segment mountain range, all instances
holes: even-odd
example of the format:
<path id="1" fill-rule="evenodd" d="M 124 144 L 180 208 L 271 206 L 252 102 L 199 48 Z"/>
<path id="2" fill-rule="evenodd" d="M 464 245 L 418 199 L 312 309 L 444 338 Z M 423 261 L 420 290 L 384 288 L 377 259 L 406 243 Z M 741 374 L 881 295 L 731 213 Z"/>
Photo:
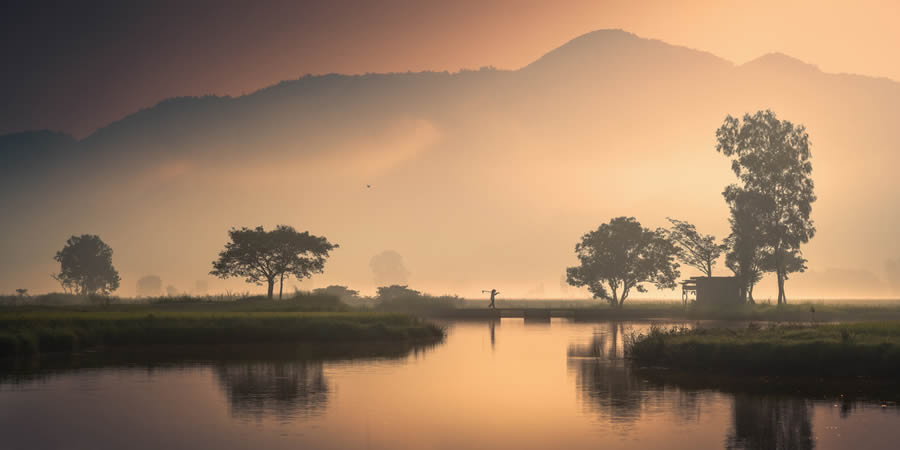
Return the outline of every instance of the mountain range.
<path id="1" fill-rule="evenodd" d="M 231 226 L 290 224 L 341 244 L 321 275 L 296 285 L 301 289 L 339 283 L 369 291 L 375 289 L 368 259 L 385 249 L 399 252 L 410 270 L 410 286 L 437 294 L 456 293 L 467 297 L 494 286 L 511 295 L 540 292 L 549 297 L 585 295 L 559 282 L 566 266 L 575 264 L 574 245 L 581 235 L 616 216 L 634 216 L 648 227 L 666 226 L 666 216 L 691 221 L 702 231 L 723 237 L 728 233 L 727 209 L 720 192 L 734 180 L 729 161 L 715 150 L 715 131 L 725 118 L 770 108 L 781 118 L 806 126 L 811 139 L 817 200 L 812 213 L 819 233 L 803 250 L 811 269 L 788 282 L 788 297 L 887 297 L 900 295 L 900 242 L 894 237 L 900 226 L 899 135 L 900 83 L 886 79 L 823 72 L 814 66 L 775 52 L 738 66 L 712 54 L 639 37 L 620 30 L 601 30 L 578 37 L 518 70 L 485 69 L 442 72 L 304 76 L 239 97 L 212 96 L 168 99 L 109 124 L 79 141 L 58 131 L 36 131 L 0 136 L 0 204 L 3 232 L 0 293 L 24 286 L 36 291 L 53 289 L 54 255 L 70 234 L 97 233 L 115 249 L 114 261 L 123 275 L 122 294 L 131 295 L 137 278 L 152 273 L 181 288 L 204 279 Z M 241 282 L 212 282 L 213 290 L 246 290 Z M 763 281 L 760 299 L 774 290 L 773 283 Z M 670 291 L 649 296 L 678 296 Z"/>

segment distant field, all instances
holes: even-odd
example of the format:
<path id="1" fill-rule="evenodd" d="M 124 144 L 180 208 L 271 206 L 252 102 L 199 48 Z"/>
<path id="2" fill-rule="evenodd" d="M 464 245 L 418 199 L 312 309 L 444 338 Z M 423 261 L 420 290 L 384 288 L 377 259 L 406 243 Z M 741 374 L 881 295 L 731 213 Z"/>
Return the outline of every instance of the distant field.
<path id="1" fill-rule="evenodd" d="M 627 349 L 627 356 L 642 365 L 670 367 L 680 369 L 766 375 L 865 376 L 900 376 L 900 321 L 801 326 L 797 325 L 789 326 L 748 327 L 744 329 L 665 329 L 655 326 L 649 333 L 632 337 Z"/>

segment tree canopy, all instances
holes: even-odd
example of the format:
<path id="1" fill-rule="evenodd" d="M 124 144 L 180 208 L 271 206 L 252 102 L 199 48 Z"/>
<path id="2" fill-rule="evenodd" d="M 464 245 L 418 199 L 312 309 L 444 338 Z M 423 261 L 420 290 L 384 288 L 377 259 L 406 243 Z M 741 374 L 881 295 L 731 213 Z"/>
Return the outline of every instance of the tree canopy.
<path id="1" fill-rule="evenodd" d="M 776 273 L 778 284 L 778 303 L 786 302 L 784 283 L 790 273 L 805 270 L 805 261 L 800 250 L 801 245 L 808 242 L 815 235 L 815 229 L 811 216 L 812 204 L 816 199 L 811 174 L 812 170 L 809 138 L 804 126 L 795 126 L 789 121 L 779 120 L 771 110 L 745 114 L 742 121 L 729 115 L 716 133 L 718 142 L 716 150 L 732 158 L 732 168 L 742 185 L 732 185 L 724 193 L 726 200 L 737 192 L 751 192 L 770 200 L 772 210 L 760 227 L 760 236 L 764 245 L 758 246 L 766 251 L 767 269 Z"/>
<path id="2" fill-rule="evenodd" d="M 771 199 L 763 195 L 742 189 L 734 185 L 726 188 L 724 195 L 729 206 L 731 233 L 726 239 L 727 251 L 725 265 L 733 271 L 739 282 L 741 289 L 740 294 L 743 301 L 755 304 L 753 297 L 753 286 L 760 281 L 770 262 L 768 255 L 764 224 L 768 223 L 768 218 L 773 213 L 774 209 Z"/>
<path id="3" fill-rule="evenodd" d="M 613 219 L 607 224 L 600 225 L 597 230 L 586 233 L 574 248 L 581 265 L 567 268 L 567 283 L 577 287 L 586 286 L 595 298 L 607 300 L 612 306 L 621 307 L 632 291 L 647 292 L 644 283 L 651 283 L 659 289 L 675 289 L 676 280 L 680 275 L 678 270 L 679 264 L 675 261 L 678 251 L 675 245 L 667 238 L 665 230 L 659 229 L 655 231 L 645 228 L 633 217 L 619 217 Z"/>
<path id="4" fill-rule="evenodd" d="M 330 243 L 326 238 L 312 235 L 307 232 L 297 232 L 292 226 L 279 225 L 273 230 L 267 231 L 261 226 L 252 229 L 244 227 L 239 229 L 234 228 L 229 231 L 230 242 L 226 243 L 225 248 L 213 264 L 213 269 L 210 274 L 221 278 L 242 277 L 249 283 L 260 285 L 267 284 L 267 297 L 272 299 L 275 281 L 280 281 L 279 300 L 282 296 L 284 278 L 293 276 L 299 280 L 323 271 L 325 262 L 330 252 L 339 245 Z"/>
<path id="5" fill-rule="evenodd" d="M 349 301 L 360 300 L 359 291 L 348 288 L 350 287 L 339 285 L 331 285 L 327 287 L 314 289 L 312 293 L 318 295 L 325 295 L 334 296 L 343 301 Z"/>
<path id="6" fill-rule="evenodd" d="M 57 252 L 54 258 L 60 265 L 60 272 L 52 277 L 62 284 L 63 290 L 76 292 L 81 295 L 89 295 L 98 294 L 107 295 L 118 289 L 121 278 L 112 263 L 113 250 L 96 235 L 85 234 L 80 236 L 73 236 L 68 239 L 63 249 Z"/>
<path id="7" fill-rule="evenodd" d="M 700 270 L 706 277 L 711 277 L 716 262 L 726 249 L 725 244 L 718 244 L 714 235 L 706 235 L 699 233 L 694 225 L 687 222 L 671 218 L 667 218 L 673 226 L 668 232 L 669 239 L 678 246 L 678 258 L 680 262 Z"/>

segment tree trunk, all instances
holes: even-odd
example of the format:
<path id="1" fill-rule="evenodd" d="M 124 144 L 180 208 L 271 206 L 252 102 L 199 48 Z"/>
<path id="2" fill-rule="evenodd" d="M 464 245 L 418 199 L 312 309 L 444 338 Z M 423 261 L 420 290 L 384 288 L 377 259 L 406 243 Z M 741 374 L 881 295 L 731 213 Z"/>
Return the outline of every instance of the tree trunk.
<path id="1" fill-rule="evenodd" d="M 279 293 L 279 300 L 282 300 L 283 284 L 284 276 L 283 272 L 280 276 Z"/>
<path id="2" fill-rule="evenodd" d="M 617 291 L 617 287 L 611 284 L 610 282 L 611 286 L 610 286 L 612 293 L 612 298 L 610 302 L 613 307 L 618 307 L 619 304 L 618 299 Z"/>
<path id="3" fill-rule="evenodd" d="M 274 283 L 275 282 L 274 278 L 271 278 L 267 280 L 268 282 L 268 288 L 267 295 L 268 299 L 273 299 Z"/>
<path id="4" fill-rule="evenodd" d="M 781 269 L 776 270 L 777 275 L 778 293 L 778 304 L 785 304 L 786 300 L 784 296 L 784 275 Z"/>
<path id="5" fill-rule="evenodd" d="M 747 292 L 748 296 L 748 300 L 749 304 L 755 304 L 755 301 L 753 297 L 753 289 L 754 285 L 752 284 L 751 283 Z"/>

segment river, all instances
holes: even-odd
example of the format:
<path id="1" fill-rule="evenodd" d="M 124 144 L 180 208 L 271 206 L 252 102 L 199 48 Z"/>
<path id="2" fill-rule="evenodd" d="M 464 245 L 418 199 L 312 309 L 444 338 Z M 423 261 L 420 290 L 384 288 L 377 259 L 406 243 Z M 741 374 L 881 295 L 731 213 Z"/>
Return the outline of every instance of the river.
<path id="1" fill-rule="evenodd" d="M 0 372 L 0 449 L 297 449 L 643 449 L 656 448 L 689 449 L 741 448 L 754 449 L 900 449 L 900 411 L 895 394 L 865 394 L 852 385 L 845 389 L 806 389 L 781 386 L 766 379 L 721 380 L 702 374 L 671 375 L 663 371 L 634 370 L 622 357 L 622 347 L 631 334 L 647 330 L 648 322 L 577 323 L 562 319 L 535 323 L 512 318 L 496 322 L 447 322 L 448 338 L 442 343 L 425 346 L 292 346 L 214 349 L 151 349 L 40 360 L 5 365 Z M 822 380 L 801 380 L 799 384 L 814 387 L 826 383 Z"/>

